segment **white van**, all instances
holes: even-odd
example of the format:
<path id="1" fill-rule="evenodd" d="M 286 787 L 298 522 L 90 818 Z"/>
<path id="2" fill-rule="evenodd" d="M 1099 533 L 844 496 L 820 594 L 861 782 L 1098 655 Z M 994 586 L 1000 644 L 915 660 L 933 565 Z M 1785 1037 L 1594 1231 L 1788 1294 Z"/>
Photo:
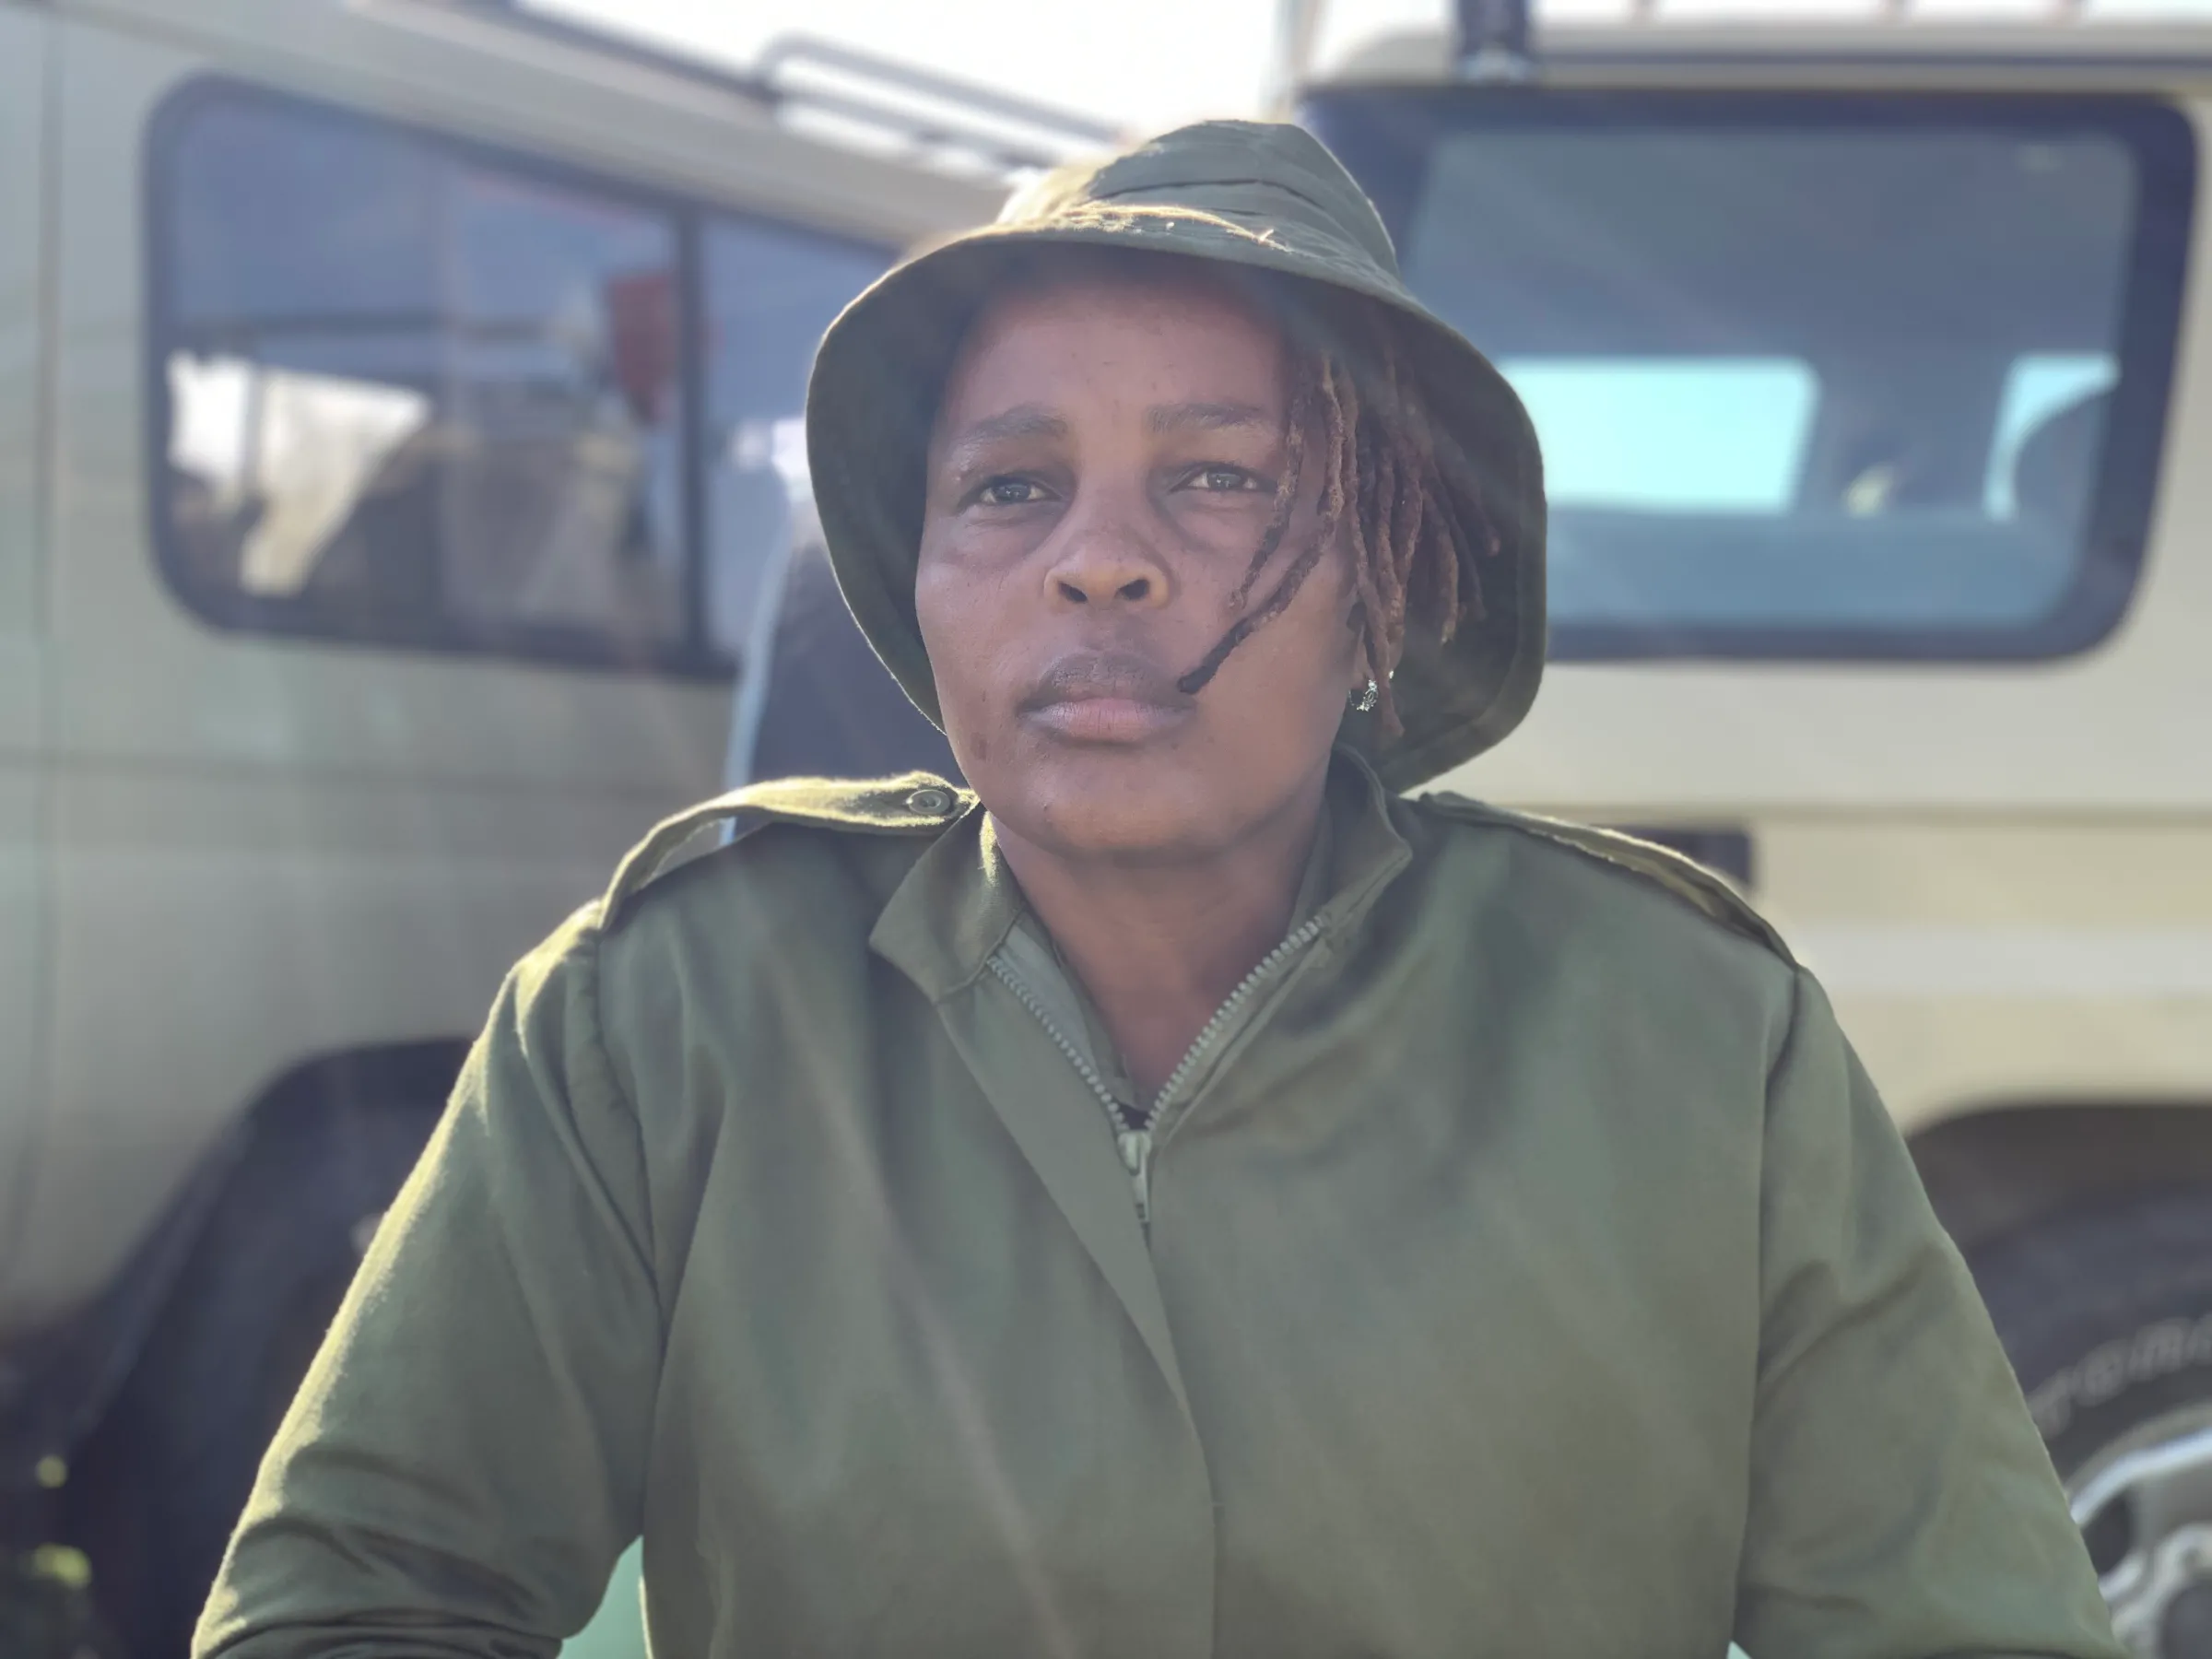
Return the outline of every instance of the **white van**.
<path id="1" fill-rule="evenodd" d="M 88 1559 L 100 1604 L 130 1659 L 175 1659 L 270 1429 L 393 1189 L 412 1160 L 506 967 L 582 900 L 656 818 L 716 788 L 761 582 L 808 498 L 797 420 L 812 345 L 834 312 L 914 238 L 990 216 L 1008 169 L 1103 132 L 1046 132 L 1018 104 L 946 112 L 947 88 L 910 83 L 871 98 L 848 57 L 803 97 L 795 79 L 724 76 L 489 5 L 434 0 L 0 0 L 0 1647 L 10 1653 L 18 1552 L 58 1541 Z"/>
<path id="2" fill-rule="evenodd" d="M 1553 667 L 1526 727 L 1439 787 L 1633 830 L 1687 851 L 1742 882 L 1826 983 L 1916 1154 L 1937 1209 L 1969 1254 L 2083 1522 L 2123 1632 L 2140 1653 L 2212 1655 L 2212 283 L 2202 146 L 2212 114 L 2212 34 L 2081 20 L 1945 28 L 1889 6 L 1860 24 L 1793 25 L 1779 8 L 1699 29 L 1625 0 L 1611 25 L 1547 29 L 1529 57 L 1495 29 L 1511 7 L 1468 0 L 1459 42 L 1438 29 L 1363 42 L 1309 74 L 1298 113 L 1337 150 L 1382 206 L 1412 286 L 1498 360 L 1530 405 L 1547 453 Z M 820 563 L 805 547 L 794 556 L 769 688 L 737 732 L 745 774 L 950 764 L 943 744 L 869 667 Z M 1332 24 L 1307 0 L 1301 41 L 1356 37 L 1359 6 Z"/>

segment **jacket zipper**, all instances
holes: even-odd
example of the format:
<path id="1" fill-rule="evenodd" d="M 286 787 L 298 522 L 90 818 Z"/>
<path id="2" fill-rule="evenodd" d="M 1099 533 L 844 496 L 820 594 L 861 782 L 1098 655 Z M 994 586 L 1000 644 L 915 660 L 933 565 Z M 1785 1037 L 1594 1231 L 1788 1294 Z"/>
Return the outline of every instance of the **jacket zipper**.
<path id="1" fill-rule="evenodd" d="M 1014 969 L 995 953 L 987 965 L 1032 1015 L 1102 1104 L 1116 1130 L 1116 1146 L 1131 1178 L 1139 1221 L 1148 1230 L 1150 1217 L 1150 1174 L 1155 1126 L 1178 1090 L 1231 1030 L 1240 1011 L 1270 976 L 1320 935 L 1324 924 L 1315 915 L 1292 931 L 1240 982 L 1205 1025 L 1162 1086 L 1148 1112 L 1127 1107 L 1115 1097 L 1084 1051 L 1065 1034 Z"/>
<path id="2" fill-rule="evenodd" d="M 1292 931 L 1239 982 L 1202 1029 L 1157 1095 L 1147 1123 L 1156 1123 L 1163 1111 L 1175 1098 L 1179 1089 L 1230 1030 L 1242 1007 L 1271 975 L 1320 935 L 1324 924 L 1317 914 Z"/>

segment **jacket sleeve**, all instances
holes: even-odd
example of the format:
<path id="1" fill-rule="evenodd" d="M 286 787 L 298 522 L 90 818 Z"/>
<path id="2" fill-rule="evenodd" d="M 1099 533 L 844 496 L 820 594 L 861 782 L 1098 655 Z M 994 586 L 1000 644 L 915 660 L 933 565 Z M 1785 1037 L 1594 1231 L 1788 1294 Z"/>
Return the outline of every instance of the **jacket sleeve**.
<path id="1" fill-rule="evenodd" d="M 2058 1655 L 2121 1659 L 2083 1544 L 2003 1350 L 1962 1261 L 1936 1219 L 1901 1140 L 1815 982 L 1799 972 L 1793 1021 L 1770 1080 L 1761 1199 L 1761 1323 L 1748 1512 L 1739 1586 L 1736 1641 L 1755 1659 L 1871 1659 L 1875 1655 Z"/>
<path id="2" fill-rule="evenodd" d="M 661 1339 L 639 1128 L 611 1070 L 596 1023 L 596 927 L 586 911 L 513 971 L 466 1063 L 437 1133 L 386 1218 L 267 1455 L 198 1628 L 194 1652 L 204 1659 L 510 1659 L 549 1654 L 594 1612 L 616 1557 L 636 1533 Z"/>

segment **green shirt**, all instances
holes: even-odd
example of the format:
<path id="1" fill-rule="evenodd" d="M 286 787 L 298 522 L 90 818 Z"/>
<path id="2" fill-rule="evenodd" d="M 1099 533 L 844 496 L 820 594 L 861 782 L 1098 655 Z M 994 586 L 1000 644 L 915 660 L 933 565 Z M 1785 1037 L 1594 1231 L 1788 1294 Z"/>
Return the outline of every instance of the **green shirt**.
<path id="1" fill-rule="evenodd" d="M 270 1455 L 202 1624 L 196 1652 L 248 1659 L 545 1654 L 590 1616 L 615 1556 L 640 1531 L 654 1651 L 681 1659 L 755 1654 L 1717 1657 L 1733 1637 L 1759 1659 L 2028 1653 L 2118 1658 L 2083 1548 L 1984 1312 L 1818 987 L 1715 881 L 1649 848 L 1453 802 L 1395 800 L 1348 760 L 1332 779 L 1327 889 L 1287 952 L 1162 1098 L 1145 1230 L 1097 1091 L 998 968 L 1024 910 L 979 808 L 930 782 L 768 786 L 676 822 L 510 979 L 429 1152 L 390 1216 Z"/>

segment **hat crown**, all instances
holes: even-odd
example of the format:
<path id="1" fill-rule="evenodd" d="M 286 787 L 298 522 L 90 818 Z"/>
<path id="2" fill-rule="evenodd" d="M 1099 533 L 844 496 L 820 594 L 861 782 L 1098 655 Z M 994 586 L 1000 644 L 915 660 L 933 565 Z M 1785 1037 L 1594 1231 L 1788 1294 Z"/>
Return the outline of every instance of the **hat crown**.
<path id="1" fill-rule="evenodd" d="M 1394 284 L 1400 277 L 1394 246 L 1375 206 L 1335 157 L 1309 132 L 1284 124 L 1214 119 L 1175 129 L 1121 154 L 1066 164 L 1046 174 L 1011 197 L 998 217 L 999 225 L 1042 228 L 1108 203 L 1171 212 L 1176 209 L 1243 222 L 1332 245 L 1339 260 L 1350 254 Z"/>
<path id="2" fill-rule="evenodd" d="M 1449 640 L 1410 633 L 1394 681 L 1404 733 L 1383 749 L 1363 714 L 1347 714 L 1344 740 L 1368 749 L 1386 784 L 1410 788 L 1496 743 L 1516 724 L 1535 693 L 1543 665 L 1545 520 L 1540 447 L 1524 408 L 1492 363 L 1406 288 L 1384 221 L 1349 173 L 1313 135 L 1289 124 L 1223 120 L 1185 125 L 1114 157 L 1068 164 L 1039 178 L 1011 199 L 994 224 L 966 231 L 909 259 L 856 299 L 828 333 L 817 358 L 806 413 L 815 491 L 832 570 L 862 630 L 917 707 L 941 724 L 935 683 L 913 604 L 929 432 L 951 356 L 980 306 L 1039 248 L 1073 248 L 1175 255 L 1283 279 L 1274 297 L 1301 306 L 1372 305 L 1402 339 L 1401 360 L 1417 383 L 1460 521 L 1493 531 L 1481 575 L 1480 606 Z"/>

